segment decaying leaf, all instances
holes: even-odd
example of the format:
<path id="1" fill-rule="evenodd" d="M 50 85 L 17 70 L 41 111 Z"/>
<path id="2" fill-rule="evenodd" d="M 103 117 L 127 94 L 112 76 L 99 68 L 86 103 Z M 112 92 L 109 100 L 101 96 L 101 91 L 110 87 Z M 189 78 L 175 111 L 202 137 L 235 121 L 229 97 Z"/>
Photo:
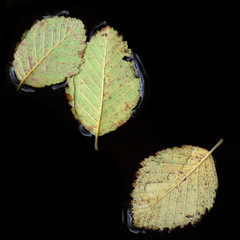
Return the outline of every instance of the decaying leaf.
<path id="1" fill-rule="evenodd" d="M 17 77 L 20 82 L 18 88 L 19 90 L 23 83 L 35 87 L 43 87 L 47 85 L 57 84 L 76 74 L 79 70 L 79 66 L 82 64 L 84 52 L 86 45 L 86 38 L 84 26 L 81 20 L 74 18 L 66 17 L 68 18 L 55 16 L 51 18 L 47 18 L 37 22 L 32 26 L 30 30 L 23 35 L 22 40 L 18 45 L 14 54 L 13 67 Z"/>
<path id="2" fill-rule="evenodd" d="M 97 143 L 98 137 L 116 129 L 127 121 L 131 117 L 133 108 L 137 105 L 140 97 L 139 89 L 140 87 L 140 79 L 135 76 L 133 68 L 133 61 L 127 61 L 122 58 L 130 57 L 131 51 L 118 33 L 113 28 L 106 26 L 95 34 L 90 40 L 87 45 L 84 57 L 84 63 L 81 65 L 79 73 L 73 77 L 68 79 L 68 86 L 66 90 L 70 105 L 72 106 L 72 111 L 75 117 L 91 134 L 95 135 L 95 149 L 98 149 Z"/>
<path id="3" fill-rule="evenodd" d="M 202 148 L 186 145 L 180 148 L 176 147 L 157 152 L 155 156 L 151 156 L 143 161 L 140 165 L 144 166 L 138 170 L 137 178 L 133 184 L 134 189 L 131 194 L 132 198 L 131 206 L 132 204 L 133 223 L 135 227 L 157 230 L 158 229 L 162 230 L 166 228 L 173 229 L 180 226 L 181 228 L 190 223 L 195 224 L 205 213 L 206 209 L 209 210 L 212 208 L 216 194 L 216 190 L 218 186 L 218 182 L 217 175 L 213 158 L 211 154 L 222 142 L 222 138 L 210 152 Z"/>

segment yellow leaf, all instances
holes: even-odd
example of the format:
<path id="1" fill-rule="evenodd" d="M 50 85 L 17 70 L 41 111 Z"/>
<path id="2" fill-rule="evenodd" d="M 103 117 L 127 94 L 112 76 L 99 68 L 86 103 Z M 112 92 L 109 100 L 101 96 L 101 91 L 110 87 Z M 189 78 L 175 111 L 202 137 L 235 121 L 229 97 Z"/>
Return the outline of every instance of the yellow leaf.
<path id="1" fill-rule="evenodd" d="M 212 208 L 216 194 L 216 190 L 218 186 L 218 182 L 217 175 L 213 158 L 211 153 L 222 143 L 222 139 L 209 151 L 195 146 L 185 145 L 180 148 L 176 147 L 167 149 L 156 153 L 156 156 L 151 156 L 143 161 L 140 165 L 144 166 L 138 170 L 137 178 L 133 184 L 134 189 L 131 194 L 132 198 L 132 203 L 133 223 L 135 227 L 157 230 L 158 229 L 162 230 L 166 228 L 173 229 L 180 226 L 181 228 L 190 223 L 195 224 L 205 213 L 206 209 L 209 210 Z"/>
<path id="2" fill-rule="evenodd" d="M 72 107 L 72 111 L 75 117 L 83 126 L 88 131 L 95 136 L 95 149 L 98 150 L 98 137 L 115 130 L 127 122 L 132 115 L 133 111 L 140 99 L 140 79 L 136 77 L 133 67 L 134 61 L 126 61 L 125 58 L 129 58 L 131 55 L 131 51 L 128 47 L 127 42 L 123 41 L 122 36 L 110 26 L 106 26 L 99 31 L 93 36 L 91 38 L 87 45 L 84 57 L 84 63 L 81 65 L 79 73 L 73 77 L 68 79 L 68 86 L 66 89 L 66 93 L 69 100 L 69 103 Z"/>
<path id="3" fill-rule="evenodd" d="M 46 18 L 40 21 L 38 21 L 32 26 L 30 30 L 23 35 L 22 40 L 18 45 L 14 54 L 13 67 L 19 82 L 18 90 L 20 90 L 23 83 L 30 86 L 38 88 L 60 83 L 66 80 L 67 77 L 71 77 L 79 72 L 79 67 L 83 62 L 83 56 L 86 45 L 86 38 L 84 26 L 81 20 L 75 18 L 55 16 L 51 18 Z"/>

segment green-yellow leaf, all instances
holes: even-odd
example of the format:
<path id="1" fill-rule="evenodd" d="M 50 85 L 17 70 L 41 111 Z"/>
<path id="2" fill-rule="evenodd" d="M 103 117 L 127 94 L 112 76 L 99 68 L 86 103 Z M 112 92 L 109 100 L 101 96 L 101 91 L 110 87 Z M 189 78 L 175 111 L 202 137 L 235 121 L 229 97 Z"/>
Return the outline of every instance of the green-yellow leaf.
<path id="1" fill-rule="evenodd" d="M 134 189 L 131 194 L 132 198 L 132 203 L 133 223 L 135 227 L 157 230 L 158 229 L 162 230 L 166 228 L 173 229 L 180 226 L 181 228 L 190 223 L 195 224 L 205 213 L 205 209 L 209 210 L 212 208 L 216 194 L 216 190 L 218 186 L 218 182 L 217 175 L 213 158 L 211 154 L 222 142 L 222 138 L 210 152 L 202 148 L 186 145 L 181 148 L 176 147 L 167 149 L 156 153 L 156 156 L 151 156 L 143 161 L 140 165 L 144 166 L 138 170 L 137 178 L 133 184 Z"/>
<path id="2" fill-rule="evenodd" d="M 122 58 L 131 56 L 131 51 L 128 47 L 126 42 L 123 41 L 121 36 L 112 28 L 107 26 L 93 36 L 91 38 L 87 45 L 84 57 L 84 63 L 81 65 L 80 72 L 72 78 L 68 78 L 68 87 L 65 89 L 74 115 L 79 121 L 91 134 L 95 135 L 95 149 L 98 149 L 97 143 L 98 137 L 116 129 L 127 121 L 131 117 L 133 108 L 137 105 L 140 97 L 139 89 L 140 87 L 140 79 L 135 76 L 133 65 L 133 61 L 127 61 Z"/>
<path id="3" fill-rule="evenodd" d="M 42 87 L 63 82 L 66 78 L 74 75 L 79 72 L 79 66 L 82 65 L 84 52 L 86 45 L 86 38 L 84 26 L 81 20 L 68 17 L 69 18 L 55 16 L 51 18 L 47 18 L 37 22 L 32 26 L 30 30 L 23 35 L 22 40 L 18 45 L 14 54 L 13 67 L 19 82 L 18 90 L 23 83 L 35 87 Z"/>

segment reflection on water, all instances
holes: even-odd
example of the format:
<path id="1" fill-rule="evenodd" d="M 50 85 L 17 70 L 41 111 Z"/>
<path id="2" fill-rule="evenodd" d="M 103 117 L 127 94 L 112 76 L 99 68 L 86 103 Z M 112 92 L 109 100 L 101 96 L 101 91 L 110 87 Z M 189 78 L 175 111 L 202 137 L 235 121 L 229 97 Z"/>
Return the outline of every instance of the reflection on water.
<path id="1" fill-rule="evenodd" d="M 140 97 L 139 101 L 137 105 L 133 110 L 132 118 L 133 117 L 135 117 L 139 109 L 143 107 L 144 106 L 146 101 L 149 96 L 149 78 L 143 63 L 138 54 L 134 53 L 132 53 L 131 57 L 134 62 L 133 68 L 134 68 L 135 73 L 136 77 L 140 78 L 140 87 L 139 91 L 140 93 Z"/>
<path id="2" fill-rule="evenodd" d="M 93 137 L 93 135 L 87 130 L 82 126 L 84 125 L 79 124 L 79 130 L 82 135 L 86 137 Z"/>
<path id="3" fill-rule="evenodd" d="M 59 16 L 69 17 L 70 16 L 70 12 L 67 10 L 63 10 L 59 12 L 58 12 L 55 14 L 46 13 L 44 16 L 42 16 L 43 19 L 50 18 L 56 16 L 61 17 Z"/>
<path id="4" fill-rule="evenodd" d="M 131 211 L 131 207 L 129 202 L 125 202 L 124 206 L 122 210 L 122 222 L 128 229 L 131 233 L 136 234 L 141 234 L 139 233 L 145 234 L 146 232 L 145 230 L 141 230 L 136 228 L 134 228 L 133 223 L 133 219 Z"/>
<path id="5" fill-rule="evenodd" d="M 22 85 L 19 91 L 21 92 L 28 93 L 36 93 L 37 91 L 46 92 L 56 92 L 61 90 L 65 88 L 67 84 L 67 80 L 66 80 L 62 82 L 54 85 L 43 87 L 45 88 L 36 88 L 29 86 L 25 84 Z M 12 63 L 10 63 L 9 72 L 10 77 L 11 81 L 17 91 L 17 87 L 18 87 L 20 82 L 17 77 L 15 73 L 14 69 L 12 65 Z"/>
<path id="6" fill-rule="evenodd" d="M 10 78 L 12 83 L 17 90 L 17 88 L 20 82 L 16 76 L 14 69 L 12 65 L 12 63 L 10 63 L 9 72 Z M 21 87 L 20 91 L 23 92 L 30 93 L 34 93 L 36 92 L 35 88 L 28 86 L 25 84 L 24 83 Z"/>

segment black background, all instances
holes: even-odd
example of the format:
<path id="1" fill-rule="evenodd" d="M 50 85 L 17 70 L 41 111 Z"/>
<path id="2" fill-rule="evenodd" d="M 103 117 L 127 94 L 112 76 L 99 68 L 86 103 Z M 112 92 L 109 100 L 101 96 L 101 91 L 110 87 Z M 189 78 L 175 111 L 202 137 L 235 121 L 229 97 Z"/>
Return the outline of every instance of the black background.
<path id="1" fill-rule="evenodd" d="M 132 239 L 210 239 L 224 235 L 233 238 L 237 229 L 238 194 L 239 184 L 238 174 L 239 160 L 238 151 L 240 147 L 239 114 L 239 74 L 235 74 L 237 69 L 236 36 L 238 30 L 235 26 L 236 19 L 235 6 L 201 4 L 189 5 L 170 3 L 166 6 L 160 3 L 109 2 L 98 4 L 83 4 L 83 1 L 66 1 L 65 3 L 52 1 L 24 0 L 20 1 L 6 1 L 1 16 L 1 54 L 3 61 L 0 79 L 0 105 L 2 194 L 1 198 L 5 201 L 2 205 L 4 226 L 9 237 L 20 236 L 33 239 L 39 236 L 50 237 L 63 237 L 67 239 L 87 238 Z M 36 19 L 41 19 L 43 15 L 56 13 L 62 10 L 70 10 L 70 16 L 80 18 L 85 25 L 89 34 L 93 26 L 104 20 L 122 34 L 131 49 L 141 57 L 149 77 L 150 94 L 145 98 L 144 105 L 138 112 L 137 116 L 115 131 L 99 138 L 99 151 L 94 152 L 94 139 L 82 136 L 65 97 L 64 90 L 54 92 L 42 90 L 34 94 L 18 92 L 11 83 L 8 72 L 16 43 L 20 41 L 22 33 L 31 26 Z M 122 222 L 122 209 L 130 200 L 131 185 L 141 160 L 164 148 L 189 144 L 211 149 L 221 137 L 225 141 L 214 153 L 219 180 L 219 187 L 214 207 L 196 227 L 188 226 L 183 229 L 176 229 L 170 233 L 166 231 L 161 233 L 150 231 L 145 234 L 133 235 Z"/>

